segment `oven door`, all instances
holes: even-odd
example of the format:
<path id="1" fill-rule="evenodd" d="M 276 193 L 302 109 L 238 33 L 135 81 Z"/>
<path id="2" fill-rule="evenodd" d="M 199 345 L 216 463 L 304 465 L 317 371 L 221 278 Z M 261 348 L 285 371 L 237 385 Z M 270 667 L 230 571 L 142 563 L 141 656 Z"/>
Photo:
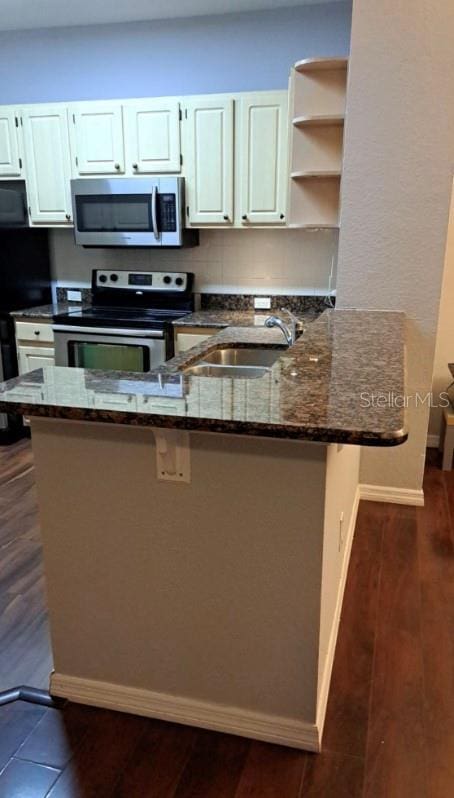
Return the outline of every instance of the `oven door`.
<path id="1" fill-rule="evenodd" d="M 76 367 L 88 369 L 122 371 L 141 373 L 147 372 L 163 363 L 166 358 L 166 349 L 164 333 L 162 331 L 75 327 L 67 325 L 54 325 L 55 341 L 55 362 L 57 366 Z"/>

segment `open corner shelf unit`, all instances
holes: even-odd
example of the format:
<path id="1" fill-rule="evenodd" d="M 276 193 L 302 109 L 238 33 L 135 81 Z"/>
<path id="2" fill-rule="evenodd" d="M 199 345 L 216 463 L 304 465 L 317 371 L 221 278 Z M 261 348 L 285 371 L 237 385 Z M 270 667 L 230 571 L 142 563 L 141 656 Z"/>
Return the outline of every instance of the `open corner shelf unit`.
<path id="1" fill-rule="evenodd" d="M 307 229 L 337 227 L 339 222 L 339 204 L 343 146 L 343 130 L 345 111 L 348 58 L 309 58 L 298 62 L 290 72 L 290 128 L 289 227 Z"/>

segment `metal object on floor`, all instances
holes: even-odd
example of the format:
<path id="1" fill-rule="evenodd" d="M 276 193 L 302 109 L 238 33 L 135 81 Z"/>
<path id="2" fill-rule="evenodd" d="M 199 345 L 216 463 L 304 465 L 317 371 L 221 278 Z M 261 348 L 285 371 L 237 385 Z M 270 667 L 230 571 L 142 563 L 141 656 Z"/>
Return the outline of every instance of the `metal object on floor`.
<path id="1" fill-rule="evenodd" d="M 451 406 L 443 409 L 442 420 L 442 425 L 440 437 L 440 448 L 443 452 L 442 470 L 451 470 L 453 462 L 454 446 L 454 408 Z"/>
<path id="2" fill-rule="evenodd" d="M 35 688 L 24 685 L 22 685 L 0 692 L 0 706 L 17 701 L 23 701 L 53 708 L 60 707 L 66 702 L 59 699 L 55 699 L 50 695 L 48 691 Z"/>

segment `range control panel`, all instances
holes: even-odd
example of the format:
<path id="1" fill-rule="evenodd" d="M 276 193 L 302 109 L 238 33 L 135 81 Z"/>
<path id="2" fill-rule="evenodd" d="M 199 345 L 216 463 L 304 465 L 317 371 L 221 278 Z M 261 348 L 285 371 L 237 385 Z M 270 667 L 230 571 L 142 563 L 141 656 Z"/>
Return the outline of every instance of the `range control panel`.
<path id="1" fill-rule="evenodd" d="M 138 291 L 163 291 L 182 292 L 186 291 L 188 283 L 188 273 L 162 272 L 124 271 L 96 270 L 95 275 L 95 285 L 99 288 L 116 288 L 124 290 L 126 289 Z"/>

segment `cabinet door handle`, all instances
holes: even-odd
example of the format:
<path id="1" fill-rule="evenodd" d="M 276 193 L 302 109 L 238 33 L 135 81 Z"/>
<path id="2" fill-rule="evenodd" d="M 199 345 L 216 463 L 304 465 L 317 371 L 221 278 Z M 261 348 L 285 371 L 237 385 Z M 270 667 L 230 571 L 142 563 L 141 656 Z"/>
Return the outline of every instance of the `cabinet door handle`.
<path id="1" fill-rule="evenodd" d="M 136 170 L 138 169 L 138 165 L 137 163 L 133 163 L 132 166 L 133 169 Z"/>
<path id="2" fill-rule="evenodd" d="M 120 170 L 120 164 L 117 163 L 115 164 L 114 165 L 115 170 Z"/>
<path id="3" fill-rule="evenodd" d="M 227 215 L 223 215 L 223 219 L 226 221 L 229 221 L 229 216 Z"/>
<path id="4" fill-rule="evenodd" d="M 65 214 L 65 216 L 66 220 L 70 221 L 71 219 L 71 215 L 69 214 Z"/>
<path id="5" fill-rule="evenodd" d="M 35 330 L 34 332 L 35 336 L 39 336 L 40 335 L 40 331 L 39 330 Z"/>
<path id="6" fill-rule="evenodd" d="M 247 220 L 248 216 L 247 218 L 247 214 L 245 214 L 241 216 L 242 220 Z"/>
<path id="7" fill-rule="evenodd" d="M 285 216 L 282 212 L 280 215 L 280 218 L 281 220 L 285 218 Z"/>

